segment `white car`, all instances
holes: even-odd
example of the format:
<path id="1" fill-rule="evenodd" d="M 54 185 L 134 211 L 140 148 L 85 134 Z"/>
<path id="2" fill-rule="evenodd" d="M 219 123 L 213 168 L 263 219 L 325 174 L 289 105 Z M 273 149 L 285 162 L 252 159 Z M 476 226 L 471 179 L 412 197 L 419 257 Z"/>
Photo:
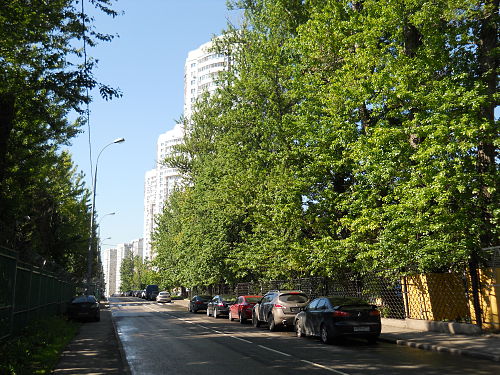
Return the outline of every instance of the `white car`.
<path id="1" fill-rule="evenodd" d="M 156 298 L 156 301 L 159 303 L 172 302 L 170 293 L 166 291 L 161 291 Z"/>

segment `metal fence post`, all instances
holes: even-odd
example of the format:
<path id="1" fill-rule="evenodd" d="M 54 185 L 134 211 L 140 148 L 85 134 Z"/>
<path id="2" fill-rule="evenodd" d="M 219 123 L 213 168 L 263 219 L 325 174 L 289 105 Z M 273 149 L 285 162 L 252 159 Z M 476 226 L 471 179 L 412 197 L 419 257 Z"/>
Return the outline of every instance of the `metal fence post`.
<path id="1" fill-rule="evenodd" d="M 12 335 L 14 328 L 14 318 L 16 306 L 16 291 L 17 273 L 19 258 L 19 252 L 16 252 L 16 255 L 14 267 L 14 275 L 12 291 L 11 300 L 11 311 L 10 324 L 10 328 L 9 335 Z"/>

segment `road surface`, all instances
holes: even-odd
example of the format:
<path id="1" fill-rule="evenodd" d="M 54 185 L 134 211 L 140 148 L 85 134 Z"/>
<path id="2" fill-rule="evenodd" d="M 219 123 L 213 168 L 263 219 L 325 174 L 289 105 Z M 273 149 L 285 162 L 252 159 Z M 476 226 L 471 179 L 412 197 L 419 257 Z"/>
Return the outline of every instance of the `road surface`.
<path id="1" fill-rule="evenodd" d="M 204 313 L 191 314 L 179 303 L 161 304 L 132 297 L 110 298 L 110 304 L 120 340 L 133 375 L 151 375 L 160 374 L 179 375 L 236 374 L 240 375 L 317 374 L 357 375 L 380 374 L 450 374 L 500 374 L 500 366 L 494 362 L 410 348 L 382 342 L 371 346 L 364 340 L 348 340 L 340 345 L 325 345 L 315 338 L 297 338 L 292 331 L 270 332 L 264 327 L 256 329 L 250 324 L 231 322 L 226 318 L 207 317 Z"/>

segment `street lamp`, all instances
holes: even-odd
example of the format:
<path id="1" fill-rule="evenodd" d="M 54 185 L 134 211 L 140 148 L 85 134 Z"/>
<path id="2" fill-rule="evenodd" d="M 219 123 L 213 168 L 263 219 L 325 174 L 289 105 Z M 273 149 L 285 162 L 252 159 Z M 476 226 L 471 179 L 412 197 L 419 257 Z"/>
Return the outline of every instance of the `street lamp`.
<path id="1" fill-rule="evenodd" d="M 96 161 L 93 182 L 92 207 L 91 205 L 90 235 L 87 261 L 88 265 L 87 276 L 87 289 L 86 294 L 88 295 L 90 293 L 92 274 L 93 253 L 92 248 L 94 241 L 95 234 L 94 231 L 94 226 L 95 204 L 96 191 L 97 177 L 98 165 L 99 159 L 103 151 L 109 146 L 116 143 L 121 143 L 126 140 L 123 138 L 118 138 L 103 147 L 99 153 Z"/>

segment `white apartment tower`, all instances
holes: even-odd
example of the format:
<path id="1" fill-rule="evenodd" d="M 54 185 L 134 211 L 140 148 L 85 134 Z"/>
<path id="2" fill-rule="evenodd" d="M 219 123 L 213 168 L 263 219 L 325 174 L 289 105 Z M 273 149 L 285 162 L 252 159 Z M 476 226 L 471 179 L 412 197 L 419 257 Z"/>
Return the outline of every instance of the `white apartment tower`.
<path id="1" fill-rule="evenodd" d="M 200 95 L 207 91 L 212 94 L 216 89 L 218 73 L 226 69 L 229 65 L 229 60 L 228 56 L 211 51 L 213 44 L 211 41 L 202 45 L 198 48 L 189 52 L 185 63 L 184 72 L 184 117 L 189 120 L 193 110 L 193 106 Z"/>
<path id="2" fill-rule="evenodd" d="M 117 292 L 116 283 L 116 274 L 117 276 L 116 267 L 117 265 L 116 261 L 117 253 L 116 249 L 108 249 L 102 251 L 102 259 L 104 272 L 105 286 L 105 295 L 110 296 Z"/>
<path id="3" fill-rule="evenodd" d="M 132 244 L 128 243 L 121 243 L 123 244 L 118 244 L 116 250 L 116 292 L 119 292 L 121 288 L 121 266 L 124 258 L 128 257 L 132 252 Z"/>
<path id="4" fill-rule="evenodd" d="M 152 259 L 153 255 L 151 252 L 151 235 L 156 227 L 155 219 L 162 211 L 166 200 L 169 194 L 179 185 L 181 177 L 176 169 L 166 166 L 163 162 L 166 157 L 174 154 L 174 146 L 181 143 L 184 135 L 182 124 L 176 124 L 174 128 L 160 135 L 157 141 L 156 168 L 146 172 L 145 177 L 144 212 L 144 242 L 143 246 L 144 250 L 143 254 L 144 258 Z"/>
<path id="5" fill-rule="evenodd" d="M 145 173 L 144 204 L 144 258 L 152 259 L 154 255 L 151 248 L 151 235 L 156 227 L 155 219 L 162 211 L 166 200 L 171 193 L 181 182 L 181 178 L 177 170 L 163 164 L 164 158 L 173 154 L 173 146 L 182 142 L 184 135 L 184 129 L 182 124 L 176 124 L 173 129 L 160 135 L 157 142 L 156 163 L 155 168 Z M 228 67 L 228 57 L 211 51 L 212 42 L 207 42 L 195 50 L 189 52 L 184 66 L 184 117 L 188 121 L 192 114 L 194 105 L 198 97 L 206 91 L 210 93 L 214 92 L 217 86 L 217 74 Z"/>

